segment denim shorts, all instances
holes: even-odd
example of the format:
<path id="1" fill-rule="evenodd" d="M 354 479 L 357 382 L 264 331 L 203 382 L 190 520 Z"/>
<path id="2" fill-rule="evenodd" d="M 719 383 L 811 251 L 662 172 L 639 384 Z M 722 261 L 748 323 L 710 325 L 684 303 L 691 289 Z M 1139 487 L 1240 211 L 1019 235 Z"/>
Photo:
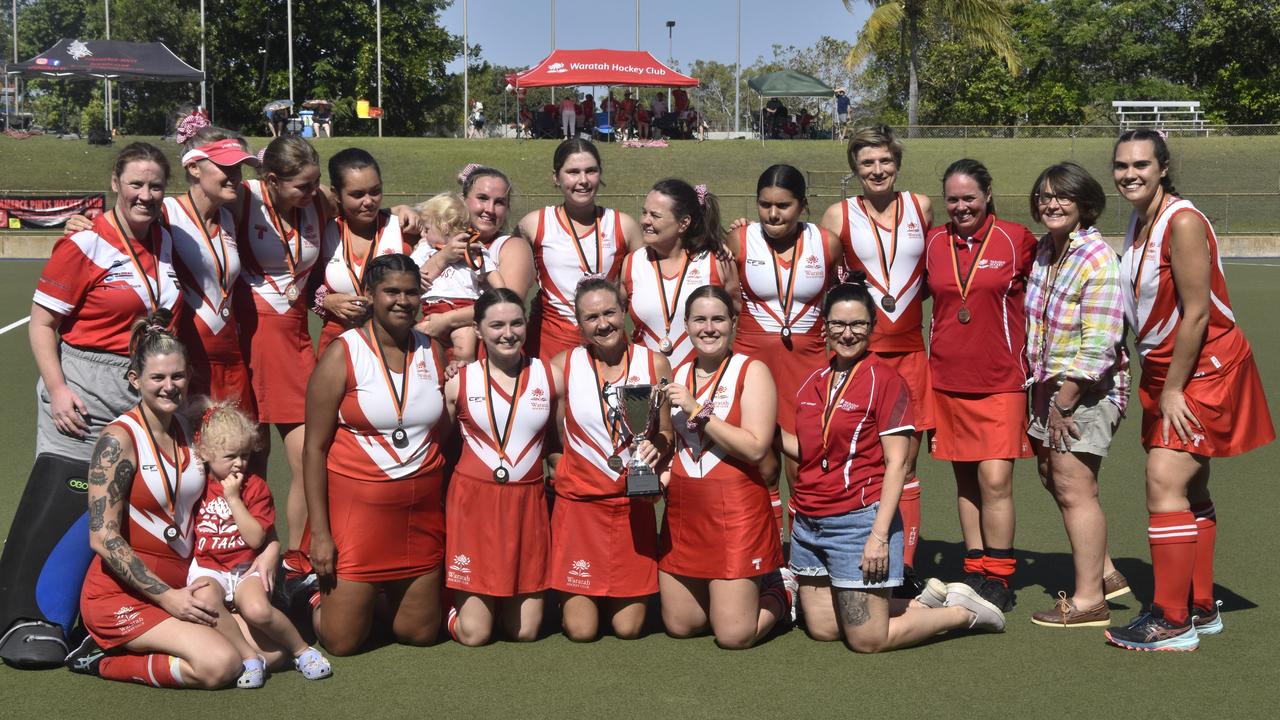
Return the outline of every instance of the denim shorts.
<path id="1" fill-rule="evenodd" d="M 904 573 L 904 534 L 900 515 L 896 513 L 889 532 L 889 568 L 886 581 L 878 583 L 864 582 L 860 567 L 863 551 L 881 503 L 877 502 L 869 506 L 844 514 L 826 517 L 812 517 L 797 513 L 793 521 L 790 552 L 790 567 L 797 575 L 809 577 L 829 577 L 832 587 L 853 589 L 876 588 L 890 588 L 902 585 Z"/>

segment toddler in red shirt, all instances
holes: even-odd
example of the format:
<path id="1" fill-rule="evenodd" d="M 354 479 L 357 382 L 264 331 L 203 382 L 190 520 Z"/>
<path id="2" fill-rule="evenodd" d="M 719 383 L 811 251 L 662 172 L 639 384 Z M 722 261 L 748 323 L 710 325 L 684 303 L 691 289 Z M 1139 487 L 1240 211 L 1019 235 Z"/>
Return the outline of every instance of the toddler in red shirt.
<path id="1" fill-rule="evenodd" d="M 314 648 L 307 645 L 286 615 L 270 603 L 269 583 L 273 578 L 264 576 L 254 564 L 261 550 L 270 542 L 277 542 L 274 532 L 275 513 L 271 492 L 264 478 L 245 471 L 259 435 L 257 425 L 231 402 L 213 404 L 204 412 L 195 447 L 206 468 L 207 487 L 196 517 L 194 554 L 188 576 L 188 585 L 201 577 L 211 580 L 195 592 L 196 598 L 219 610 L 218 628 L 240 651 L 245 668 L 236 685 L 246 689 L 261 688 L 265 679 L 265 659 L 249 644 L 231 613 L 233 608 L 249 627 L 262 631 L 290 653 L 298 670 L 310 681 L 330 676 L 332 672 L 329 662 Z"/>

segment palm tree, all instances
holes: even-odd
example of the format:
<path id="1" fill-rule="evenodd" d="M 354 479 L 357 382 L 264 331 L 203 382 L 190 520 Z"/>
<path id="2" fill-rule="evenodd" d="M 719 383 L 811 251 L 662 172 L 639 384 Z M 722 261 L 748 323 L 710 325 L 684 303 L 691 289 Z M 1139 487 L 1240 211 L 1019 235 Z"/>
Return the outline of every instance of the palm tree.
<path id="1" fill-rule="evenodd" d="M 1015 0 L 864 0 L 875 7 L 859 35 L 857 42 L 846 58 L 846 64 L 852 70 L 870 55 L 877 43 L 895 35 L 904 36 L 908 51 L 909 86 L 908 103 L 908 134 L 914 137 L 918 114 L 919 94 L 918 79 L 919 49 L 922 42 L 922 26 L 928 23 L 938 23 L 954 32 L 961 41 L 980 49 L 992 52 L 1005 62 L 1011 74 L 1019 71 L 1020 63 L 1014 43 L 1011 24 L 1011 8 Z M 844 5 L 852 13 L 855 0 L 843 0 Z"/>

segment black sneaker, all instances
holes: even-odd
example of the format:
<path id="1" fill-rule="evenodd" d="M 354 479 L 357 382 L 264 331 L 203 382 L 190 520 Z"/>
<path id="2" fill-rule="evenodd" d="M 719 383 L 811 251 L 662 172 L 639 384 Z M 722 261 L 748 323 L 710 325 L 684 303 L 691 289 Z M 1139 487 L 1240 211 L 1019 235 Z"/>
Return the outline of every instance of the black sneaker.
<path id="1" fill-rule="evenodd" d="M 976 591 L 980 590 L 987 580 L 986 576 L 980 572 L 970 572 L 963 575 L 960 581 Z"/>
<path id="2" fill-rule="evenodd" d="M 977 589 L 980 596 L 1005 613 L 1012 611 L 1016 604 L 1014 591 L 1005 584 L 993 579 L 986 579 Z"/>
<path id="3" fill-rule="evenodd" d="M 905 566 L 903 584 L 893 589 L 892 597 L 902 599 L 916 599 L 924 590 L 925 586 L 925 582 L 918 577 L 913 568 L 909 566 Z"/>
<path id="4" fill-rule="evenodd" d="M 72 672 L 96 676 L 100 675 L 99 666 L 106 653 L 96 642 L 91 635 L 87 635 L 78 647 L 66 656 L 64 663 Z"/>
<path id="5" fill-rule="evenodd" d="M 1111 644 L 1124 649 L 1142 651 L 1194 651 L 1199 643 L 1197 631 L 1189 618 L 1184 625 L 1177 625 L 1164 618 L 1158 608 L 1153 607 L 1148 611 L 1141 614 L 1127 626 L 1109 628 L 1105 633 L 1107 641 Z"/>

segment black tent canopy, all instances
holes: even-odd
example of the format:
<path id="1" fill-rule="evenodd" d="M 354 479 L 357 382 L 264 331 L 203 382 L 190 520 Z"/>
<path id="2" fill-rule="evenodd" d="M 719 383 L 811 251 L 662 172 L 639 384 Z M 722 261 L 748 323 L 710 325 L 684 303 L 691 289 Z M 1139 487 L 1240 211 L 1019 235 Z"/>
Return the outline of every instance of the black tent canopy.
<path id="1" fill-rule="evenodd" d="M 181 60 L 161 42 L 139 43 L 111 40 L 83 40 L 63 38 L 50 48 L 30 60 L 5 65 L 5 73 L 28 77 L 83 78 L 121 80 L 147 80 L 171 82 L 199 82 L 205 79 L 202 72 Z"/>

